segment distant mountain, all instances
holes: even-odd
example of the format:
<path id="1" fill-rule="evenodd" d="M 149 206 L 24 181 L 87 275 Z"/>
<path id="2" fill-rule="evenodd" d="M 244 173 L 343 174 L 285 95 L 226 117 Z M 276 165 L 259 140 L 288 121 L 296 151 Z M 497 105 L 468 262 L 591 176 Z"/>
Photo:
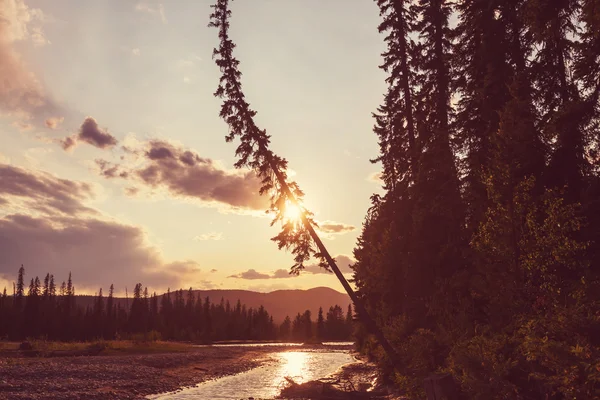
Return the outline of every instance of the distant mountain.
<path id="1" fill-rule="evenodd" d="M 350 296 L 326 287 L 319 287 L 305 290 L 281 290 L 265 293 L 243 290 L 193 290 L 196 297 L 199 292 L 202 298 L 209 297 L 211 303 L 218 303 L 223 299 L 230 302 L 233 308 L 239 299 L 248 308 L 257 308 L 262 305 L 272 315 L 275 322 L 280 323 L 288 314 L 292 320 L 297 313 L 302 313 L 307 309 L 311 311 L 314 322 L 317 317 L 319 307 L 323 307 L 324 313 L 333 305 L 340 305 L 345 313 L 350 303 Z M 84 307 L 93 305 L 93 296 L 77 296 L 77 304 Z M 127 303 L 126 298 L 115 298 L 115 302 L 125 307 Z"/>

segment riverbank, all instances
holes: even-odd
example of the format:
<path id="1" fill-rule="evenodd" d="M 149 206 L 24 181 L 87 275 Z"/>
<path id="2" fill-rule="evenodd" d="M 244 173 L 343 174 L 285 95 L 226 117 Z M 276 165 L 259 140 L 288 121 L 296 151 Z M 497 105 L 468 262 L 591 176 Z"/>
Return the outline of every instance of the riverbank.
<path id="1" fill-rule="evenodd" d="M 119 350 L 112 349 L 94 356 L 40 357 L 6 356 L 5 352 L 0 359 L 0 399 L 49 399 L 65 400 L 86 399 L 142 399 L 151 394 L 170 392 L 202 382 L 246 371 L 273 360 L 268 356 L 272 353 L 292 350 L 289 346 L 279 345 L 258 347 L 230 346 L 194 346 L 186 344 L 170 344 L 176 347 L 176 351 L 167 350 L 169 344 L 149 346 L 147 354 L 140 354 L 142 347 L 133 345 L 119 355 Z M 300 347 L 294 346 L 293 350 L 308 348 L 314 349 L 314 346 Z M 349 349 L 349 346 L 339 346 L 339 349 Z M 162 353 L 159 348 L 166 349 Z"/>
<path id="2" fill-rule="evenodd" d="M 360 400 L 407 400 L 407 398 L 396 393 L 392 388 L 381 384 L 378 379 L 379 374 L 376 365 L 367 361 L 365 358 L 353 352 L 356 362 L 345 365 L 335 373 L 329 376 L 313 381 L 306 382 L 302 384 L 297 384 L 291 380 L 286 388 L 282 390 L 280 397 L 294 399 L 298 398 L 317 399 L 325 398 L 328 399 L 345 399 L 350 398 Z"/>

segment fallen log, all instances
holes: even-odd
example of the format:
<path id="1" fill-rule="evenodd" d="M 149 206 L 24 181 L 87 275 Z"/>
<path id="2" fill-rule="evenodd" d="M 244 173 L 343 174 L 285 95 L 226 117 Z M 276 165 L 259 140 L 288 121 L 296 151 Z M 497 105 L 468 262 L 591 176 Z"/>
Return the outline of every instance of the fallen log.
<path id="1" fill-rule="evenodd" d="M 279 398 L 302 399 L 326 400 L 345 399 L 355 399 L 359 400 L 376 399 L 382 399 L 386 398 L 387 394 L 382 392 L 372 391 L 359 391 L 354 388 L 350 382 L 345 382 L 339 379 L 323 379 L 315 380 L 299 384 L 295 382 L 290 378 L 286 377 L 288 384 L 281 392 Z"/>

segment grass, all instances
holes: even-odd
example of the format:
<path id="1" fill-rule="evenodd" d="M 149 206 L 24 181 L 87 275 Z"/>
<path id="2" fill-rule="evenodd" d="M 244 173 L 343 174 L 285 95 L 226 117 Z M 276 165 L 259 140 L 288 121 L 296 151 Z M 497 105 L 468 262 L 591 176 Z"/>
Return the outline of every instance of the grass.
<path id="1" fill-rule="evenodd" d="M 40 340 L 35 339 L 29 341 L 35 350 L 39 351 L 43 354 L 58 351 L 84 351 L 93 348 L 102 348 L 101 355 L 136 354 L 170 353 L 174 352 L 186 352 L 191 350 L 193 346 L 187 343 L 160 341 L 148 341 L 114 340 L 104 341 L 104 340 L 88 342 L 63 342 Z M 0 341 L 0 351 L 9 351 L 18 349 L 20 342 L 12 342 Z"/>

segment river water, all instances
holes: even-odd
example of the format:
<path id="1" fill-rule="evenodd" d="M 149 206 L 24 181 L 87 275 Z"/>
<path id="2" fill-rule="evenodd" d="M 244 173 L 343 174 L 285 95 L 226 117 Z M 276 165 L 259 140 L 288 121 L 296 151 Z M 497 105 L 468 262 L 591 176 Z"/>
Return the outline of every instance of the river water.
<path id="1" fill-rule="evenodd" d="M 302 350 L 292 350 L 270 354 L 275 361 L 249 371 L 198 384 L 197 386 L 189 388 L 173 393 L 149 396 L 148 399 L 159 400 L 197 400 L 210 399 L 214 400 L 245 399 L 252 397 L 256 399 L 271 399 L 276 397 L 287 382 L 286 377 L 293 379 L 297 383 L 302 383 L 327 376 L 335 372 L 342 366 L 355 361 L 348 351 L 323 349 L 318 351 Z"/>

